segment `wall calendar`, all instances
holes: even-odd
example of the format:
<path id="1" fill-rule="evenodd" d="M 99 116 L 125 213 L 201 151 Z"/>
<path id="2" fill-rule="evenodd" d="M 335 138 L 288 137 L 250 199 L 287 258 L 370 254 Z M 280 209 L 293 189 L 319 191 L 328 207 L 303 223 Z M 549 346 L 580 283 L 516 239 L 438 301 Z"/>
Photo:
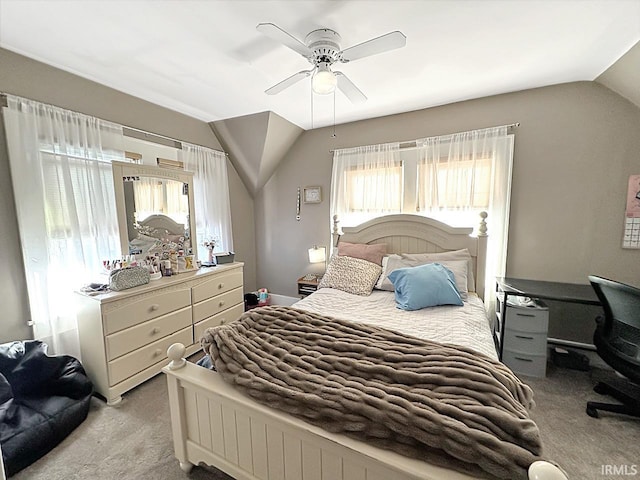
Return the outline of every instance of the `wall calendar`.
<path id="1" fill-rule="evenodd" d="M 625 225 L 622 248 L 640 249 L 640 174 L 636 175 L 631 175 L 629 178 L 625 217 Z"/>

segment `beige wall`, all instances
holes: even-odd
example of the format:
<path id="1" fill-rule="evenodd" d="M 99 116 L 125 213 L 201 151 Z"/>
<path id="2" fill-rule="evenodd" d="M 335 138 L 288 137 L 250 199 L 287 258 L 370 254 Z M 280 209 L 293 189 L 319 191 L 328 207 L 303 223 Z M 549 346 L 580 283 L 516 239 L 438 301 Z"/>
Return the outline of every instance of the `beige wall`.
<path id="1" fill-rule="evenodd" d="M 640 286 L 640 250 L 621 249 L 626 189 L 629 174 L 640 173 L 640 109 L 622 97 L 597 83 L 579 82 L 491 97 L 381 118 L 339 125 L 336 139 L 330 138 L 331 128 L 306 131 L 293 146 L 256 202 L 256 244 L 258 263 L 257 283 L 281 294 L 296 295 L 296 278 L 313 268 L 308 263 L 306 250 L 314 244 L 330 245 L 329 199 L 331 168 L 330 149 L 405 140 L 518 122 L 522 125 L 515 130 L 515 147 L 507 270 L 508 276 L 588 284 L 587 275 L 597 274 Z M 302 205 L 301 220 L 295 221 L 296 186 L 321 185 L 325 200 L 319 205 Z"/>
<path id="2" fill-rule="evenodd" d="M 97 117 L 124 125 L 219 150 L 220 144 L 207 123 L 167 109 L 0 48 L 0 91 L 51 104 Z M 0 249 L 0 289 L 7 298 L 0 326 L 0 342 L 30 337 L 30 330 L 23 325 L 29 315 L 15 214 L 4 135 L 0 139 L 0 179 L 1 195 L 0 216 L 2 249 Z M 234 243 L 237 259 L 245 262 L 246 289 L 255 289 L 255 248 L 253 216 L 253 202 L 233 166 L 228 162 Z"/>
<path id="3" fill-rule="evenodd" d="M 625 192 L 628 175 L 640 172 L 640 109 L 622 97 L 595 82 L 579 82 L 486 98 L 337 126 L 337 138 L 331 138 L 332 128 L 306 131 L 299 137 L 264 188 L 257 193 L 254 203 L 233 166 L 229 166 L 235 250 L 239 260 L 245 261 L 246 290 L 265 286 L 274 293 L 296 296 L 296 278 L 319 267 L 309 265 L 306 250 L 314 244 L 330 245 L 329 201 L 331 169 L 330 149 L 412 139 L 520 121 L 521 125 L 516 131 L 511 218 L 507 273 L 517 277 L 586 283 L 586 275 L 595 273 L 640 286 L 640 250 L 621 249 Z M 16 94 L 174 138 L 219 149 L 219 143 L 207 124 L 7 51 L 0 48 L 0 91 Z M 5 148 L 0 148 L 0 172 L 2 237 L 0 288 L 10 298 L 0 330 L 0 340 L 25 337 L 25 328 L 11 323 L 24 321 L 28 314 Z M 295 220 L 296 188 L 320 184 L 325 200 L 320 204 L 301 205 L 301 221 Z"/>

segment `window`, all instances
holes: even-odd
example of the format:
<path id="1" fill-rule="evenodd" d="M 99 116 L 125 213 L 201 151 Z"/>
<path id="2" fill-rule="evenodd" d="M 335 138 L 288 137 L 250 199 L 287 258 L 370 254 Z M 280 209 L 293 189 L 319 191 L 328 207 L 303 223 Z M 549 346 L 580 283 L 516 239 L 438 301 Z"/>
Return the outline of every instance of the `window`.
<path id="1" fill-rule="evenodd" d="M 407 213 L 425 215 L 455 226 L 478 226 L 480 211 L 488 211 L 489 237 L 486 274 L 488 279 L 505 274 L 505 269 L 513 151 L 513 135 L 507 135 L 507 126 L 497 127 L 417 140 L 415 147 L 400 149 L 399 143 L 335 150 L 333 167 L 331 202 L 331 221 L 336 214 L 341 226 L 352 226 L 381 215 L 396 213 Z M 492 282 L 488 281 L 484 283 L 491 289 Z M 485 292 L 485 299 L 490 298 L 489 292 Z"/>

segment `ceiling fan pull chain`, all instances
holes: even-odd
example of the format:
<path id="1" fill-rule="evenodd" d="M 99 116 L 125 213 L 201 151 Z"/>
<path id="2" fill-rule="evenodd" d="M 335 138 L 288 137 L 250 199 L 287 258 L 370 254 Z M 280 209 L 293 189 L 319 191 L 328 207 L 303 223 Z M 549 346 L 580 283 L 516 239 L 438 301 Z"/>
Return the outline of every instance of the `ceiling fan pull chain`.
<path id="1" fill-rule="evenodd" d="M 313 90 L 314 89 L 310 88 L 310 103 L 311 121 L 311 129 L 315 128 L 314 127 L 313 116 Z"/>
<path id="2" fill-rule="evenodd" d="M 331 136 L 331 138 L 335 138 L 337 137 L 336 132 L 336 93 L 334 89 L 333 94 L 333 132 Z"/>

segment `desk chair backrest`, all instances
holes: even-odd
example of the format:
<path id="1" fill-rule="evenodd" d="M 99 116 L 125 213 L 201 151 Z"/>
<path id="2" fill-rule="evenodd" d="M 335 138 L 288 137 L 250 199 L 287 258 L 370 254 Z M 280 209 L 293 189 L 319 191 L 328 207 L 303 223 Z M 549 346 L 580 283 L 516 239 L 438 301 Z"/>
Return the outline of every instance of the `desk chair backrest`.
<path id="1" fill-rule="evenodd" d="M 620 361 L 629 362 L 637 368 L 630 366 L 636 375 L 640 377 L 640 289 L 621 283 L 595 276 L 589 276 L 589 280 L 602 304 L 605 314 L 604 323 L 597 328 L 594 340 L 599 352 L 602 356 L 601 348 L 606 350 Z M 608 358 L 603 357 L 609 364 Z"/>

